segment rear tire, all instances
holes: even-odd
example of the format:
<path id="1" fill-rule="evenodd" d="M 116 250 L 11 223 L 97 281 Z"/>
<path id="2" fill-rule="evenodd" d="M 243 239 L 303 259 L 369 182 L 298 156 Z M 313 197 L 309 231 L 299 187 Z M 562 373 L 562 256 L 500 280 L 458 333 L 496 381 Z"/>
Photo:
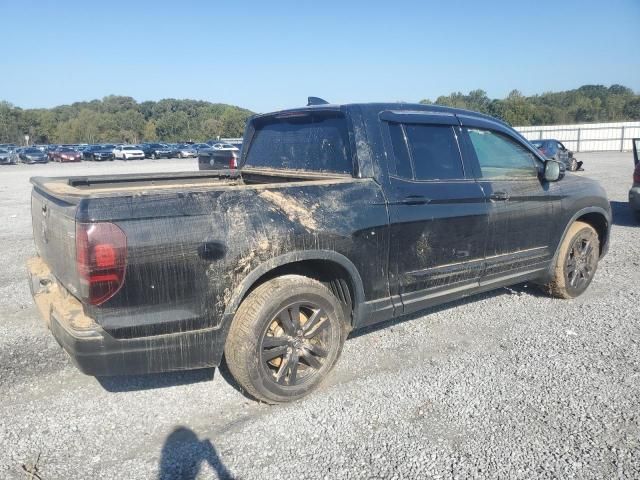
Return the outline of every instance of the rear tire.
<path id="1" fill-rule="evenodd" d="M 584 222 L 576 221 L 570 226 L 558 252 L 552 280 L 546 287 L 547 291 L 554 297 L 565 299 L 575 298 L 583 293 L 591 283 L 597 269 L 597 264 L 599 259 L 600 245 L 598 234 L 592 226 Z"/>
<path id="2" fill-rule="evenodd" d="M 258 287 L 245 298 L 236 313 L 231 325 L 224 352 L 229 371 L 242 388 L 254 398 L 272 404 L 283 403 L 297 400 L 305 396 L 318 387 L 338 360 L 347 332 L 343 308 L 338 300 L 322 283 L 306 277 L 295 275 L 287 275 L 269 280 Z"/>

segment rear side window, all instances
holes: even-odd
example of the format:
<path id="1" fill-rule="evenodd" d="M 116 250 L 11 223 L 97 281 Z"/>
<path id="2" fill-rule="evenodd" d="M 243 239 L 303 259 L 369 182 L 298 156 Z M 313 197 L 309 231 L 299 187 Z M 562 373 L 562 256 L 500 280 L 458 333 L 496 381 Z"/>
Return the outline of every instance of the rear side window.
<path id="1" fill-rule="evenodd" d="M 419 180 L 437 180 L 460 179 L 464 178 L 464 171 L 456 137 L 452 126 L 446 125 L 412 124 L 389 124 L 391 139 L 396 160 L 396 167 L 397 175 L 404 178 Z"/>
<path id="2" fill-rule="evenodd" d="M 271 117 L 255 119 L 252 126 L 254 130 L 244 164 L 245 166 L 343 173 L 354 173 L 346 120 L 342 112 L 314 112 L 293 116 Z"/>
<path id="3" fill-rule="evenodd" d="M 467 131 L 478 160 L 480 166 L 482 178 L 518 178 L 537 177 L 534 156 L 528 149 L 504 135 L 490 130 L 470 128 Z"/>
<path id="4" fill-rule="evenodd" d="M 413 179 L 413 175 L 412 166 L 408 150 L 403 125 L 396 123 L 390 123 L 389 128 L 396 164 L 396 172 L 399 177 L 410 179 Z"/>

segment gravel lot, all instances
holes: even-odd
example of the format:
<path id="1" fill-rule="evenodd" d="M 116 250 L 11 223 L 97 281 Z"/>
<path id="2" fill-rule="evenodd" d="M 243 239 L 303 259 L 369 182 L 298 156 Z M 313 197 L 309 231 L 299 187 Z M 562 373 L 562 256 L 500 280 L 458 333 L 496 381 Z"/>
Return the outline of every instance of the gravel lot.
<path id="1" fill-rule="evenodd" d="M 78 372 L 43 325 L 32 303 L 25 277 L 25 260 L 34 253 L 29 214 L 29 176 L 197 169 L 195 160 L 179 160 L 6 166 L 0 172 L 0 478 L 25 478 L 22 464 L 32 465 L 39 456 L 38 469 L 41 479 L 132 478 L 420 478 L 514 477 L 640 478 L 640 260 L 640 229 L 627 210 L 627 192 L 631 182 L 632 160 L 630 153 L 578 154 L 585 163 L 585 175 L 600 179 L 608 192 L 615 213 L 611 247 L 586 295 L 572 301 L 552 300 L 526 284 L 482 295 L 360 333 L 348 341 L 334 374 L 316 394 L 293 405 L 270 407 L 248 400 L 226 381 L 224 369 L 98 380 Z"/>

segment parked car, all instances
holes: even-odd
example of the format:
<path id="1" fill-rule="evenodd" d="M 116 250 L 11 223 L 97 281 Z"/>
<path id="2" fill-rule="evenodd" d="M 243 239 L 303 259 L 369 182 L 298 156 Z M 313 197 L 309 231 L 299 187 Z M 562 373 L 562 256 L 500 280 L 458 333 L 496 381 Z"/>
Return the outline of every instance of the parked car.
<path id="1" fill-rule="evenodd" d="M 64 147 L 64 146 L 55 150 L 49 155 L 53 161 L 60 162 L 80 162 L 82 159 L 82 154 L 70 147 Z"/>
<path id="2" fill-rule="evenodd" d="M 234 150 L 238 151 L 239 149 L 233 145 L 228 143 L 222 142 L 215 142 L 211 144 L 211 148 L 215 149 L 216 150 L 226 150 L 230 151 Z"/>
<path id="3" fill-rule="evenodd" d="M 108 144 L 106 145 L 102 145 L 97 149 L 92 151 L 92 160 L 97 161 L 102 161 L 107 160 L 111 161 L 115 159 L 114 158 L 113 150 L 116 145 Z"/>
<path id="4" fill-rule="evenodd" d="M 144 153 L 146 158 L 156 159 L 161 158 L 172 158 L 176 154 L 176 150 L 168 145 L 155 143 L 153 144 L 144 144 L 139 147 Z"/>
<path id="5" fill-rule="evenodd" d="M 14 152 L 14 155 L 17 159 L 17 161 L 28 164 L 43 163 L 48 163 L 48 159 L 47 155 L 38 148 L 28 147 Z"/>
<path id="6" fill-rule="evenodd" d="M 564 163 L 566 170 L 575 171 L 582 169 L 583 162 L 576 159 L 572 151 L 568 150 L 561 142 L 553 139 L 542 139 L 540 140 L 534 140 L 530 142 L 545 156 Z"/>
<path id="7" fill-rule="evenodd" d="M 178 158 L 194 158 L 198 156 L 198 150 L 188 143 L 183 145 L 179 145 L 176 149 L 176 154 Z"/>
<path id="8" fill-rule="evenodd" d="M 0 164 L 5 165 L 11 164 L 15 164 L 17 163 L 9 150 L 2 148 L 0 148 Z"/>
<path id="9" fill-rule="evenodd" d="M 29 261 L 33 298 L 54 336 L 83 372 L 98 375 L 178 370 L 219 365 L 224 353 L 227 368 L 244 391 L 263 402 L 278 403 L 299 399 L 315 389 L 336 364 L 348 332 L 476 293 L 528 281 L 540 283 L 556 298 L 576 298 L 587 289 L 608 246 L 612 212 L 604 190 L 595 180 L 564 173 L 564 164 L 543 156 L 509 125 L 486 115 L 434 105 L 406 104 L 323 104 L 256 116 L 250 118 L 238 171 L 139 174 L 98 177 L 33 178 L 32 209 L 35 245 L 39 256 Z"/>
<path id="10" fill-rule="evenodd" d="M 199 170 L 236 169 L 240 158 L 240 151 L 236 148 L 217 148 L 201 149 L 198 154 L 198 164 Z"/>
<path id="11" fill-rule="evenodd" d="M 145 155 L 143 151 L 137 146 L 129 145 L 122 145 L 114 148 L 112 152 L 115 159 L 129 160 L 138 159 L 144 159 Z"/>
<path id="12" fill-rule="evenodd" d="M 194 143 L 190 145 L 197 151 L 204 149 L 207 149 L 212 147 L 209 144 L 205 143 Z"/>
<path id="13" fill-rule="evenodd" d="M 640 222 L 640 138 L 632 139 L 633 152 L 635 169 L 633 175 L 633 184 L 629 192 L 629 204 L 637 220 Z"/>
<path id="14" fill-rule="evenodd" d="M 53 161 L 54 153 L 60 147 L 59 145 L 55 145 L 51 144 L 53 145 L 49 145 L 44 149 L 44 153 L 48 156 L 49 161 Z"/>
<path id="15" fill-rule="evenodd" d="M 93 151 L 101 149 L 103 147 L 100 145 L 90 145 L 88 146 L 81 151 L 83 160 L 93 160 Z"/>

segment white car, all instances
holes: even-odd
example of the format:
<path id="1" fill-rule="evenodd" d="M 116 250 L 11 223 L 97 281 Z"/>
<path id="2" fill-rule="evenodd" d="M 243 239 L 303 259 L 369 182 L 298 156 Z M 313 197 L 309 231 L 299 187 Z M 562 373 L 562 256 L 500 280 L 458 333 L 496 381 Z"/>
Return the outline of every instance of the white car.
<path id="1" fill-rule="evenodd" d="M 125 160 L 136 159 L 144 159 L 145 155 L 143 151 L 138 148 L 138 147 L 130 145 L 121 145 L 113 149 L 114 158 L 119 159 Z"/>
<path id="2" fill-rule="evenodd" d="M 239 149 L 233 145 L 227 143 L 221 142 L 216 142 L 211 145 L 211 146 L 214 150 L 231 151 L 239 151 Z"/>

